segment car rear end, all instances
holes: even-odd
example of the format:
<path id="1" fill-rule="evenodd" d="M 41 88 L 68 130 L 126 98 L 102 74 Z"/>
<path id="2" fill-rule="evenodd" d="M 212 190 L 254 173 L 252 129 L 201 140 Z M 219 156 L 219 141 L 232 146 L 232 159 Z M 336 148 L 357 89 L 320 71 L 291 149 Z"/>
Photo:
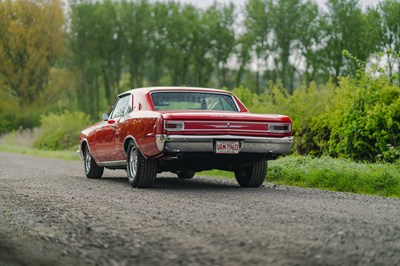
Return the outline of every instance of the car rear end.
<path id="1" fill-rule="evenodd" d="M 181 91 L 168 95 L 163 91 L 161 97 L 157 97 L 157 92 L 153 92 L 152 96 L 156 110 L 162 113 L 162 133 L 158 138 L 162 144 L 164 156 L 159 160 L 163 170 L 174 171 L 185 168 L 197 171 L 209 169 L 219 169 L 232 171 L 248 166 L 257 161 L 274 159 L 278 156 L 289 152 L 293 142 L 291 121 L 289 117 L 280 115 L 258 115 L 249 113 L 246 109 L 241 108 L 241 104 L 231 93 L 220 91 Z M 182 103 L 186 101 L 198 101 L 198 104 Z M 184 106 L 184 110 L 177 110 L 180 106 Z M 220 99 L 218 95 L 223 95 Z"/>

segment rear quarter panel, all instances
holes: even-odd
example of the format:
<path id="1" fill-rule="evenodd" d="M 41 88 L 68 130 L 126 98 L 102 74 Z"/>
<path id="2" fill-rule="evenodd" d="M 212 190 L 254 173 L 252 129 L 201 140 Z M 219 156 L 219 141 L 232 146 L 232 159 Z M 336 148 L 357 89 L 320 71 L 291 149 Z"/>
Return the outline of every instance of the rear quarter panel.
<path id="1" fill-rule="evenodd" d="M 161 153 L 157 147 L 156 140 L 156 134 L 160 133 L 162 129 L 162 118 L 160 113 L 151 111 L 134 111 L 121 119 L 121 132 L 120 136 L 116 141 L 117 155 L 119 159 L 126 158 L 126 156 L 124 148 L 124 144 L 127 138 L 133 138 L 137 145 L 139 149 L 145 157 L 150 158 L 160 155 Z"/>

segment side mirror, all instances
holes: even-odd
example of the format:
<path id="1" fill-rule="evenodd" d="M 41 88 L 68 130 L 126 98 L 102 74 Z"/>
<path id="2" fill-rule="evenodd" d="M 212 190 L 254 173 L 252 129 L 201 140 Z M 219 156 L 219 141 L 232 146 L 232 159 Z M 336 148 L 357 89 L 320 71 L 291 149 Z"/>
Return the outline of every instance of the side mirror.
<path id="1" fill-rule="evenodd" d="M 102 116 L 103 121 L 108 121 L 109 118 L 107 114 L 105 113 L 103 113 Z"/>

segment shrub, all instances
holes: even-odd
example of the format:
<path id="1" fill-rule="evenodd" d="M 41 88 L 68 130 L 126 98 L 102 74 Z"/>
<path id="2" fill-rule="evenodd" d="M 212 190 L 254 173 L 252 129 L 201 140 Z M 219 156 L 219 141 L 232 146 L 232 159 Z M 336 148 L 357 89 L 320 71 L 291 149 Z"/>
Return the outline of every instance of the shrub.
<path id="1" fill-rule="evenodd" d="M 56 114 L 52 113 L 45 115 L 41 117 L 41 123 L 42 131 L 40 135 L 35 143 L 35 147 L 40 149 L 51 150 L 67 150 L 76 147 L 78 143 L 79 133 L 82 129 L 86 127 L 90 124 L 90 120 L 89 116 L 81 112 L 73 112 L 65 111 L 61 114 Z"/>
<path id="2" fill-rule="evenodd" d="M 237 88 L 233 91 L 245 104 L 251 110 L 257 113 L 278 113 L 290 116 L 293 122 L 293 131 L 295 138 L 294 149 L 297 153 L 302 155 L 306 154 L 315 156 L 328 155 L 335 157 L 342 157 L 360 161 L 379 161 L 394 162 L 400 159 L 400 88 L 390 83 L 390 79 L 384 76 L 377 76 L 360 71 L 355 78 L 341 77 L 337 86 L 331 83 L 318 87 L 312 83 L 308 86 L 302 86 L 295 89 L 292 95 L 279 83 L 270 83 L 266 93 L 258 95 L 245 88 Z"/>
<path id="3" fill-rule="evenodd" d="M 398 87 L 391 85 L 386 77 L 373 78 L 365 74 L 362 78 L 341 83 L 342 88 L 340 92 L 341 96 L 347 95 L 347 105 L 342 108 L 338 116 L 333 116 L 329 113 L 325 114 L 324 119 L 329 119 L 331 122 L 330 129 L 329 150 L 330 154 L 336 157 L 344 157 L 359 160 L 365 160 L 372 161 L 381 160 L 393 162 L 399 159 L 400 129 L 400 90 Z M 331 110 L 336 109 L 341 109 L 337 107 L 339 100 L 337 97 L 332 103 Z"/>

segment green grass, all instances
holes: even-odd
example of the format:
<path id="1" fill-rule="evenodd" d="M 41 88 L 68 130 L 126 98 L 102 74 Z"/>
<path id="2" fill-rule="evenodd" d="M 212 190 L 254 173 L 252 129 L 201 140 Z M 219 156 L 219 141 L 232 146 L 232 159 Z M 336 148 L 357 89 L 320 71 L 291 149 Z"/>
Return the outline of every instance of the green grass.
<path id="1" fill-rule="evenodd" d="M 234 174 L 235 173 L 226 171 L 218 170 L 209 170 L 207 171 L 203 171 L 196 174 L 201 175 L 208 176 L 219 177 L 230 178 L 234 178 Z"/>
<path id="2" fill-rule="evenodd" d="M 275 184 L 288 185 L 311 188 L 316 188 L 334 191 L 350 192 L 360 194 L 364 194 L 400 198 L 400 164 L 376 163 L 372 164 L 368 163 L 359 163 L 344 159 L 336 159 L 329 157 L 314 158 L 305 156 L 287 156 L 274 161 L 269 161 L 266 180 Z M 204 175 L 234 178 L 234 174 L 230 172 L 215 170 L 201 172 L 200 174 Z"/>
<path id="3" fill-rule="evenodd" d="M 267 176 L 267 180 L 279 184 L 291 185 L 305 187 L 317 188 L 335 191 L 351 192 L 361 194 L 365 194 L 389 197 L 400 197 L 400 164 L 377 163 L 373 164 L 367 163 L 358 163 L 344 159 L 334 159 L 329 157 L 315 158 L 299 156 L 288 156 L 269 163 L 269 167 Z"/>
<path id="4" fill-rule="evenodd" d="M 46 158 L 54 158 L 68 160 L 79 160 L 79 157 L 76 151 L 55 151 L 41 150 L 29 148 L 18 146 L 0 145 L 0 152 L 6 152 L 10 153 L 23 154 L 35 156 Z"/>

